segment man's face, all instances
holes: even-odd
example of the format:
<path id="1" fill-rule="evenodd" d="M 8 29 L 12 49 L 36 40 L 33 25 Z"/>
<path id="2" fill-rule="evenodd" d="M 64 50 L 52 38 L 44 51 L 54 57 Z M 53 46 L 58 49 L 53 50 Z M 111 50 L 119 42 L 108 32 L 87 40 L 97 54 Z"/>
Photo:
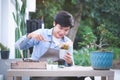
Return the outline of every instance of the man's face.
<path id="1" fill-rule="evenodd" d="M 53 33 L 54 37 L 59 38 L 61 38 L 68 34 L 68 33 L 70 29 L 69 25 L 68 27 L 62 27 L 61 25 L 57 24 L 54 26 L 54 30 Z"/>

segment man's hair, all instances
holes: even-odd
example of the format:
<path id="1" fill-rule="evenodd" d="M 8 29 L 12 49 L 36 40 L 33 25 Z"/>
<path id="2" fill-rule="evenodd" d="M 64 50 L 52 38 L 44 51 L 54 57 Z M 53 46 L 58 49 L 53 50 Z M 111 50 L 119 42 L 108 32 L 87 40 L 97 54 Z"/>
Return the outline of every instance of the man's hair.
<path id="1" fill-rule="evenodd" d="M 71 29 L 74 25 L 74 21 L 73 17 L 69 12 L 65 11 L 61 11 L 59 12 L 58 12 L 54 18 L 56 24 L 59 24 L 63 27 L 69 27 L 69 25 Z"/>

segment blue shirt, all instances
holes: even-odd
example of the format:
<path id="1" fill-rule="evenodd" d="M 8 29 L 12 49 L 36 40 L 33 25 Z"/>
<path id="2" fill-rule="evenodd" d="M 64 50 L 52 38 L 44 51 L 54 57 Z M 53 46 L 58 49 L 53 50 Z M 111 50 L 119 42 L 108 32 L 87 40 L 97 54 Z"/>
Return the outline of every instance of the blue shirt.
<path id="1" fill-rule="evenodd" d="M 39 41 L 32 38 L 30 39 L 25 36 L 27 35 L 22 36 L 15 44 L 15 48 L 18 49 L 24 50 L 29 48 L 32 47 L 33 47 L 33 50 L 31 58 L 34 60 L 39 60 L 42 55 L 47 51 L 49 47 L 52 48 L 59 50 L 61 48 L 57 45 L 59 44 L 56 44 L 54 40 L 52 38 L 52 32 L 53 28 L 49 29 L 39 29 L 35 31 L 34 32 L 34 33 L 41 34 L 45 39 L 46 41 L 47 39 L 47 42 L 43 41 Z M 64 36 L 60 41 L 59 39 L 59 43 L 61 43 L 71 41 L 67 36 Z M 73 45 L 70 45 L 69 50 L 67 50 L 71 53 L 72 57 L 72 61 L 73 59 Z M 50 47 L 50 42 L 48 41 L 51 41 L 51 45 Z"/>

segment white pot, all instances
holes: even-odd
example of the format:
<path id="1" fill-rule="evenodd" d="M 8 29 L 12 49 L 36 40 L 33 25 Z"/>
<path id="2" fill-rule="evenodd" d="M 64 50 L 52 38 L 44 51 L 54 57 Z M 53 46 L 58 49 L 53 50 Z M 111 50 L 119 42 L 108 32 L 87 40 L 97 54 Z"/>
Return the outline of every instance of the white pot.
<path id="1" fill-rule="evenodd" d="M 60 59 L 64 59 L 64 57 L 67 52 L 68 51 L 64 49 L 60 49 L 59 56 Z"/>

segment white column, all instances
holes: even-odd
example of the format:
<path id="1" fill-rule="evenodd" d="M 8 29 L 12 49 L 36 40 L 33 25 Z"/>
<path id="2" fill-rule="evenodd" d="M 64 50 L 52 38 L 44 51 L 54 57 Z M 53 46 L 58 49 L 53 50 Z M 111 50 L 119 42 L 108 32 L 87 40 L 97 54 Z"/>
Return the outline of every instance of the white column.
<path id="1" fill-rule="evenodd" d="M 2 13 L 1 20 L 1 41 L 2 43 L 10 48 L 10 57 L 9 58 L 11 59 L 15 57 L 15 53 L 13 52 L 15 52 L 14 48 L 15 38 L 15 27 L 13 23 L 15 22 L 13 22 L 12 9 L 11 4 L 11 0 L 2 0 L 2 6 L 1 15 Z"/>
<path id="2" fill-rule="evenodd" d="M 8 39 L 8 44 L 10 48 L 10 57 L 8 58 L 12 59 L 15 58 L 15 45 L 14 47 L 15 43 L 15 26 L 16 28 L 15 22 L 13 16 L 13 14 L 12 14 L 14 10 L 14 6 L 11 2 L 11 0 L 7 0 L 9 1 L 8 14 L 9 12 L 8 17 L 8 25 L 9 23 L 8 30 L 8 36 L 9 34 Z M 11 43 L 12 43 L 12 44 L 11 45 Z"/>
<path id="3" fill-rule="evenodd" d="M 1 41 L 1 17 L 0 19 L 0 43 Z M 0 16 L 2 16 L 1 13 L 1 1 L 3 0 L 0 0 Z"/>
<path id="4" fill-rule="evenodd" d="M 1 9 L 2 7 L 1 14 L 1 42 L 6 45 L 8 45 L 8 0 L 0 0 L 2 1 L 1 6 L 2 4 Z"/>

